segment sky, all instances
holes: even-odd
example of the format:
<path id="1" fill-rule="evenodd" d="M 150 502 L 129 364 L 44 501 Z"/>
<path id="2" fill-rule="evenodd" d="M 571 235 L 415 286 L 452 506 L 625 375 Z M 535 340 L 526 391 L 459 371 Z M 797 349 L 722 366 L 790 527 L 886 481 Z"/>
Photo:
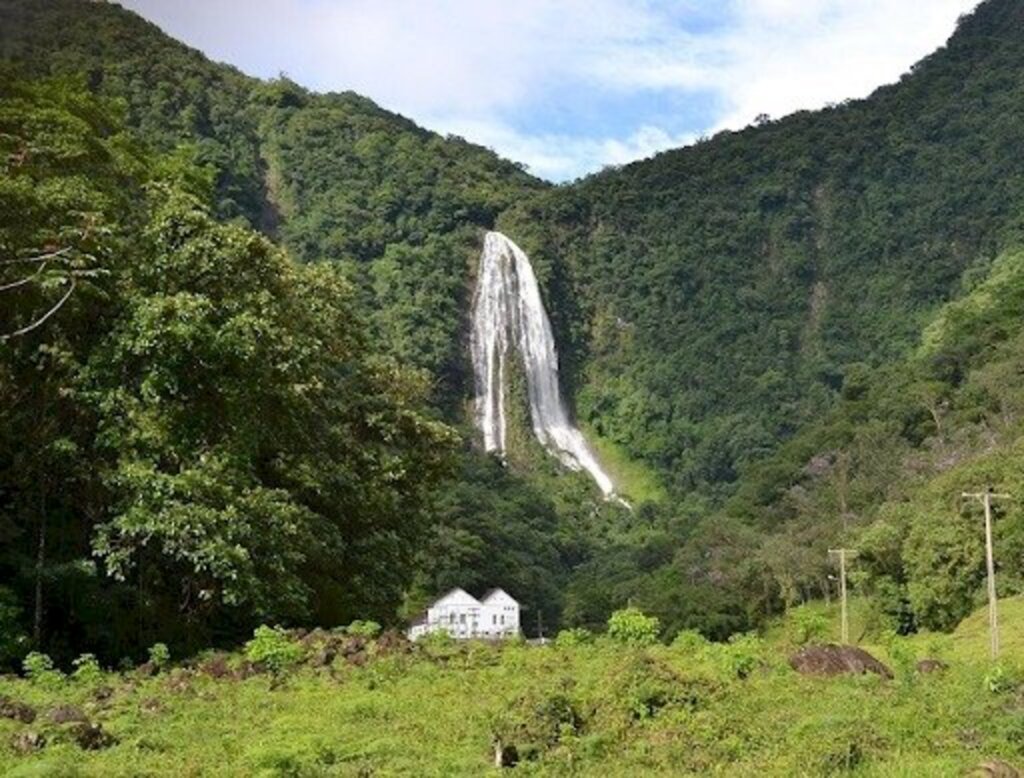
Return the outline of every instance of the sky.
<path id="1" fill-rule="evenodd" d="M 961 15 L 973 9 L 975 0 L 511 0 L 123 0 L 122 4 L 154 22 L 171 35 L 252 75 L 268 78 L 283 74 L 316 92 L 354 90 L 434 131 L 459 135 L 528 166 L 533 174 L 558 183 L 686 144 L 724 129 L 741 129 L 762 113 L 777 119 L 795 111 L 867 96 L 878 86 L 895 81 L 916 62 L 945 43 Z"/>

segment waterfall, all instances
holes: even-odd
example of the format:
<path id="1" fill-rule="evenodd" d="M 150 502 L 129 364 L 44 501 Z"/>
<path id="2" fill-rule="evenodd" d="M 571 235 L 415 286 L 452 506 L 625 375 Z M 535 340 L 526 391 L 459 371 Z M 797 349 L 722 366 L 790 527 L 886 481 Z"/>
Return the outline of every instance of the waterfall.
<path id="1" fill-rule="evenodd" d="M 597 461 L 582 434 L 571 422 L 559 389 L 557 357 L 551 325 L 542 302 L 536 278 L 528 257 L 515 243 L 501 233 L 492 231 L 486 234 L 473 306 L 471 346 L 476 385 L 476 420 L 483 433 L 485 449 L 504 454 L 506 447 L 506 417 L 505 406 L 507 362 L 513 349 L 519 352 L 525 373 L 533 431 L 540 443 L 559 458 L 564 465 L 574 470 L 584 470 L 591 475 L 605 495 L 614 495 L 614 485 Z"/>

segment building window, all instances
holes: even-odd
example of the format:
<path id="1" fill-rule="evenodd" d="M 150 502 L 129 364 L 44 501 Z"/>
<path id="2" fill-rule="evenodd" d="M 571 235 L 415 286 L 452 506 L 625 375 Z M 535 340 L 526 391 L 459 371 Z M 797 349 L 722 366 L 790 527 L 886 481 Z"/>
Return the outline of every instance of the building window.
<path id="1" fill-rule="evenodd" d="M 454 624 L 455 622 L 456 617 L 454 613 L 450 613 L 449 616 L 449 623 Z"/>
<path id="2" fill-rule="evenodd" d="M 462 613 L 464 614 L 460 614 L 459 619 L 459 620 L 461 624 L 465 624 L 466 622 L 466 614 Z"/>
<path id="3" fill-rule="evenodd" d="M 497 624 L 497 616 L 496 614 L 492 614 L 492 625 L 495 624 Z"/>
<path id="4" fill-rule="evenodd" d="M 505 623 L 505 618 L 504 614 L 502 615 L 501 616 L 501 624 L 504 625 Z"/>

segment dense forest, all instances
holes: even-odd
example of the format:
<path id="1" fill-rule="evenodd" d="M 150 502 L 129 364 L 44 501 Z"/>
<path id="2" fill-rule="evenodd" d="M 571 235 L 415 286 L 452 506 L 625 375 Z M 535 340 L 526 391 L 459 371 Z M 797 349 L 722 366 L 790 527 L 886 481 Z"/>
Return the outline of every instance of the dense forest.
<path id="1" fill-rule="evenodd" d="M 689 627 L 722 639 L 799 602 L 831 594 L 826 549 L 842 541 L 862 548 L 855 584 L 877 601 L 880 620 L 903 631 L 952 627 L 976 604 L 983 570 L 976 516 L 956 496 L 988 484 L 1012 492 L 1021 479 L 1020 317 L 1024 284 L 1024 3 L 989 0 L 962 21 L 949 44 L 867 99 L 769 121 L 564 186 L 552 187 L 482 147 L 429 132 L 353 93 L 315 94 L 284 78 L 263 82 L 211 61 L 114 4 L 64 0 L 0 0 L 0 378 L 0 554 L 0 659 L 13 658 L 31 644 L 63 658 L 87 648 L 111 662 L 159 639 L 187 646 L 234 642 L 260 621 L 332 625 L 363 617 L 394 623 L 444 588 L 504 586 L 523 602 L 528 630 L 599 625 L 630 600 L 658 616 L 666 637 Z M 482 231 L 496 225 L 531 253 L 557 334 L 564 389 L 634 509 L 603 501 L 583 475 L 563 472 L 532 440 L 521 396 L 516 398 L 509 466 L 479 452 L 468 411 L 473 390 L 467 352 L 467 316 Z M 1009 528 L 998 540 L 1004 566 L 1024 555 L 1022 540 Z M 1024 579 L 1009 572 L 1000 584 L 1016 591 Z"/>

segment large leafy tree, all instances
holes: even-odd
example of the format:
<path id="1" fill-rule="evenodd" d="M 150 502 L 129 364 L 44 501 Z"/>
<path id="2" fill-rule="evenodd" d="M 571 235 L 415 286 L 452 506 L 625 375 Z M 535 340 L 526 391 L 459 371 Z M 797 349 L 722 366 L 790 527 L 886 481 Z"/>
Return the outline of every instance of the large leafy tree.
<path id="1" fill-rule="evenodd" d="M 72 82 L 29 82 L 5 79 L 0 124 L 6 167 L 0 181 L 1 280 L 13 302 L 0 308 L 0 397 L 7 412 L 0 419 L 0 529 L 5 542 L 0 569 L 29 612 L 35 644 L 57 651 L 87 646 L 113 654 L 153 639 L 208 640 L 212 624 L 228 637 L 257 618 L 336 621 L 359 617 L 389 618 L 410 579 L 412 555 L 426 530 L 426 510 L 436 482 L 446 470 L 452 432 L 422 411 L 429 382 L 383 358 L 353 307 L 351 288 L 330 265 L 298 266 L 265 238 L 247 229 L 217 223 L 208 204 L 212 178 L 181 154 L 159 159 L 131 147 L 118 131 L 118 117 Z"/>

